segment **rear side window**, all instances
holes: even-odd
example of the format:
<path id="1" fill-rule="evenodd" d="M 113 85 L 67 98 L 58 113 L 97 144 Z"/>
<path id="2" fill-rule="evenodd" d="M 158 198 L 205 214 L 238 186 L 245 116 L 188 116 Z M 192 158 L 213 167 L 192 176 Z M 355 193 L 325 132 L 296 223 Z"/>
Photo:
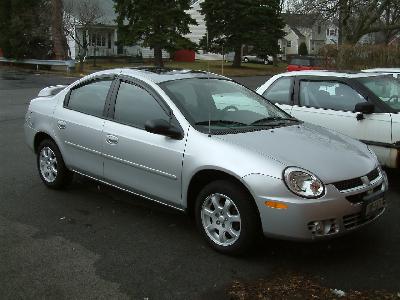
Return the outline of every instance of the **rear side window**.
<path id="1" fill-rule="evenodd" d="M 135 127 L 144 128 L 146 121 L 151 120 L 160 119 L 169 120 L 169 117 L 156 100 L 145 90 L 138 86 L 125 82 L 121 82 L 117 97 L 116 99 L 114 119 L 118 122 L 135 126 Z"/>
<path id="2" fill-rule="evenodd" d="M 286 104 L 290 105 L 291 103 L 291 95 L 292 79 L 290 78 L 281 78 L 274 82 L 271 87 L 264 92 L 263 96 L 267 98 L 269 100 L 274 103 L 282 104 Z"/>
<path id="3" fill-rule="evenodd" d="M 112 81 L 113 80 L 102 80 L 100 81 L 96 81 L 75 89 L 71 90 L 67 106 L 70 109 L 90 115 L 95 116 L 102 117 L 106 100 Z"/>
<path id="4" fill-rule="evenodd" d="M 291 65 L 308 66 L 312 66 L 311 60 L 310 59 L 302 58 L 293 58 L 290 62 Z"/>
<path id="5" fill-rule="evenodd" d="M 330 81 L 300 81 L 300 90 L 299 99 L 302 106 L 344 111 L 354 111 L 356 103 L 367 102 L 362 95 L 349 86 L 340 82 Z"/>

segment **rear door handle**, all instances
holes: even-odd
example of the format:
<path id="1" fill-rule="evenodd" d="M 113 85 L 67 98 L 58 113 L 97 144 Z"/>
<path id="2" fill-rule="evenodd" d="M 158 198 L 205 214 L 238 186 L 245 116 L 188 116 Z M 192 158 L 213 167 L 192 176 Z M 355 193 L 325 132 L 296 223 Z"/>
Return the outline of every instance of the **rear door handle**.
<path id="1" fill-rule="evenodd" d="M 118 143 L 119 139 L 117 139 L 119 138 L 113 135 L 107 135 L 106 138 L 106 142 L 111 145 L 119 144 Z"/>
<path id="2" fill-rule="evenodd" d="M 66 128 L 66 124 L 67 125 L 65 121 L 59 120 L 58 122 L 57 120 L 57 125 L 60 130 L 62 130 Z"/>

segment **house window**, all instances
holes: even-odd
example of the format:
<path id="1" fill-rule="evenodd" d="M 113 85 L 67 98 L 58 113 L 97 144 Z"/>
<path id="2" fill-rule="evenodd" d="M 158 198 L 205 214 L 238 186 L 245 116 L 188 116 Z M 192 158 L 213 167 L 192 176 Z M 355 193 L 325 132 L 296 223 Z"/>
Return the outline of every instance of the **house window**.
<path id="1" fill-rule="evenodd" d="M 291 41 L 287 41 L 287 47 L 290 48 L 291 46 Z"/>
<path id="2" fill-rule="evenodd" d="M 108 49 L 111 49 L 112 45 L 112 39 L 111 41 L 112 37 L 112 34 L 110 33 L 108 33 Z"/>
<path id="3" fill-rule="evenodd" d="M 331 29 L 330 32 L 330 34 L 328 35 L 332 36 L 336 36 L 336 30 L 335 29 Z"/>
<path id="4" fill-rule="evenodd" d="M 321 25 L 318 25 L 318 34 L 321 34 Z"/>
<path id="5" fill-rule="evenodd" d="M 89 34 L 89 45 L 92 46 L 105 47 L 106 43 L 106 35 L 102 33 L 93 33 Z"/>

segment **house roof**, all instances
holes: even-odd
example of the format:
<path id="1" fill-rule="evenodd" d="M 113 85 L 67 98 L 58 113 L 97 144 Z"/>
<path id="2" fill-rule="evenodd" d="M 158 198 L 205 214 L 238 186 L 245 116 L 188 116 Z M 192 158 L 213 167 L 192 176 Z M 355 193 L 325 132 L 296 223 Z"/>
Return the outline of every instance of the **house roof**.
<path id="1" fill-rule="evenodd" d="M 288 24 L 292 29 L 296 27 L 312 28 L 313 26 L 319 18 L 319 14 L 299 14 L 285 13 L 284 15 L 283 13 L 283 18 L 286 24 Z"/>
<path id="2" fill-rule="evenodd" d="M 294 33 L 300 38 L 304 38 L 305 37 L 296 27 L 292 26 L 289 25 L 289 26 Z"/>

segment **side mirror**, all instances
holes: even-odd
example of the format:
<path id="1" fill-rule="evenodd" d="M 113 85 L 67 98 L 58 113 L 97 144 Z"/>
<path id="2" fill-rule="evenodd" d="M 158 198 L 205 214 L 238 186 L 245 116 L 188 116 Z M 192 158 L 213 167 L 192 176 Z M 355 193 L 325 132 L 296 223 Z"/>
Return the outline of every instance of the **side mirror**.
<path id="1" fill-rule="evenodd" d="M 167 121 L 162 119 L 157 119 L 155 120 L 150 120 L 146 121 L 145 126 L 145 130 L 151 133 L 157 134 L 169 137 L 173 139 L 177 139 L 178 140 L 183 138 L 183 132 L 177 127 L 171 124 Z"/>
<path id="2" fill-rule="evenodd" d="M 364 102 L 356 104 L 355 108 L 355 112 L 357 112 L 363 114 L 370 114 L 374 113 L 375 109 L 375 105 L 369 102 Z"/>

